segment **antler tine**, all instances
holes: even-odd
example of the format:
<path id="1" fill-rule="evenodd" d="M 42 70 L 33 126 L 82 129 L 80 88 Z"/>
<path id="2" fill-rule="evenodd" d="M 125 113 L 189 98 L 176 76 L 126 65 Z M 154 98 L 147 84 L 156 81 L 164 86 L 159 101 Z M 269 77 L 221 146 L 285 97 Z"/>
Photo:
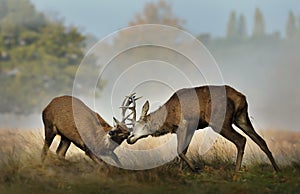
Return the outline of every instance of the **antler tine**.
<path id="1" fill-rule="evenodd" d="M 135 95 L 136 93 L 135 92 L 127 96 L 124 97 L 129 98 Z"/>
<path id="2" fill-rule="evenodd" d="M 131 100 L 128 100 L 134 95 L 136 94 L 134 93 L 131 94 L 129 96 L 125 96 L 125 99 L 124 99 L 120 108 L 122 109 L 122 123 L 126 123 L 125 122 L 129 117 L 129 116 L 133 114 L 131 114 L 127 116 L 125 116 L 126 112 L 129 108 L 131 106 L 128 106 L 132 103 Z"/>
<path id="3" fill-rule="evenodd" d="M 133 96 L 132 95 L 131 100 L 133 104 L 132 108 L 131 106 L 130 109 L 133 113 L 133 116 L 131 120 L 133 124 L 133 126 L 136 121 L 136 101 L 141 98 L 142 98 L 142 96 L 135 98 L 137 97 Z"/>
<path id="4" fill-rule="evenodd" d="M 125 114 L 130 104 L 131 103 L 128 99 L 133 95 L 135 95 L 135 93 L 132 93 L 131 95 L 127 96 L 125 96 L 125 97 L 120 108 L 122 108 L 122 115 L 123 119 L 121 120 L 124 120 Z"/>
<path id="5" fill-rule="evenodd" d="M 127 120 L 132 120 L 128 118 L 134 113 L 132 112 L 129 114 L 124 118 L 123 118 L 121 122 L 123 123 Z"/>
<path id="6" fill-rule="evenodd" d="M 135 101 L 136 101 L 141 98 L 143 97 L 141 96 L 136 98 L 135 97 Z"/>
<path id="7" fill-rule="evenodd" d="M 133 104 L 133 106 L 129 109 L 133 112 L 132 123 L 134 123 L 136 122 L 136 101 L 135 96 L 133 96 L 130 98 Z"/>
<path id="8" fill-rule="evenodd" d="M 142 98 L 142 96 L 138 97 L 134 96 L 137 94 L 135 93 L 133 93 L 125 97 L 125 99 L 123 101 L 122 105 L 120 107 L 122 110 L 122 123 L 126 124 L 127 125 L 134 125 L 136 121 L 136 101 L 141 98 Z M 132 111 L 126 117 L 126 111 L 128 110 Z M 132 123 L 126 123 L 126 120 L 130 121 Z M 132 117 L 132 118 L 129 117 L 133 116 Z M 131 105 L 132 103 L 132 107 Z"/>

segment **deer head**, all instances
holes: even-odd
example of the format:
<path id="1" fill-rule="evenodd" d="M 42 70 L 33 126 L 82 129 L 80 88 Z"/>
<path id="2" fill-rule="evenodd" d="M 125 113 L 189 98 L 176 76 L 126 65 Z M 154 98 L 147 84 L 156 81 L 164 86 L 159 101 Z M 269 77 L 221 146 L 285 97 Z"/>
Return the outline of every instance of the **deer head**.
<path id="1" fill-rule="evenodd" d="M 154 131 L 153 130 L 149 125 L 149 123 L 147 115 L 149 108 L 149 103 L 147 100 L 143 106 L 141 115 L 139 119 L 139 120 L 134 122 L 134 126 L 132 131 L 127 139 L 127 143 L 130 144 L 134 144 L 137 140 L 148 136 L 149 135 L 153 134 Z"/>
<path id="2" fill-rule="evenodd" d="M 142 97 L 136 97 L 134 92 L 132 95 L 126 96 L 120 108 L 121 108 L 122 119 L 121 122 L 114 117 L 113 116 L 114 123 L 114 127 L 110 130 L 108 134 L 111 139 L 120 144 L 125 139 L 130 135 L 131 129 L 128 125 L 134 126 L 134 125 L 136 121 L 136 100 L 140 99 Z M 126 115 L 127 111 L 131 111 L 130 113 Z"/>

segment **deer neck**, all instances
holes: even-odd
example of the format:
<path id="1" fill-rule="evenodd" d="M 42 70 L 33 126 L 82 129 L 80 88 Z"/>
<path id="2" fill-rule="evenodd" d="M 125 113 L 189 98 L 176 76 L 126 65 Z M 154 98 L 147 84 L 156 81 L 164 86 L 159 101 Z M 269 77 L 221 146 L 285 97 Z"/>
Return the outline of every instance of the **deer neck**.
<path id="1" fill-rule="evenodd" d="M 177 124 L 175 115 L 171 112 L 167 110 L 167 109 L 164 105 L 157 110 L 152 113 L 148 114 L 146 119 L 149 127 L 152 131 L 152 136 L 161 136 L 170 133 L 175 133 L 177 128 L 178 128 L 178 124 Z"/>
<path id="2" fill-rule="evenodd" d="M 104 131 L 106 132 L 104 133 L 108 133 L 108 131 L 109 131 L 113 128 L 98 114 L 97 115 L 97 116 L 99 123 Z"/>

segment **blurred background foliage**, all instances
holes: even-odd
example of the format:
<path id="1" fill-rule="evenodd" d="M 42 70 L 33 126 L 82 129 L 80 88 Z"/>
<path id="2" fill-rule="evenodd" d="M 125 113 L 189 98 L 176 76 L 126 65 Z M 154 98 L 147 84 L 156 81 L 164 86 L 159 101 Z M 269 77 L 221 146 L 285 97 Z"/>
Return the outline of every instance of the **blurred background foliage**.
<path id="1" fill-rule="evenodd" d="M 29 0 L 0 0 L 0 113 L 8 113 L 27 114 L 41 109 L 50 99 L 57 95 L 64 94 L 71 94 L 76 71 L 87 49 L 98 40 L 95 36 L 88 34 L 83 34 L 77 26 L 66 26 L 62 20 L 37 11 Z M 209 33 L 201 34 L 194 34 L 211 52 L 215 57 L 228 84 L 234 83 L 238 88 L 244 88 L 244 92 L 263 95 L 263 91 L 258 91 L 253 85 L 259 84 L 261 89 L 266 89 L 266 94 L 259 98 L 266 99 L 268 103 L 280 103 L 283 97 L 287 97 L 294 101 L 298 94 L 289 96 L 290 91 L 288 86 L 291 80 L 281 80 L 275 90 L 281 91 L 282 95 L 273 95 L 275 89 L 270 87 L 279 76 L 294 77 L 293 82 L 299 82 L 300 78 L 296 75 L 299 68 L 300 18 L 291 11 L 287 17 L 285 36 L 278 32 L 266 32 L 263 13 L 258 7 L 254 13 L 252 30 L 248 30 L 245 16 L 232 11 L 229 16 L 225 37 L 212 37 Z M 172 5 L 164 0 L 146 2 L 143 10 L 138 13 L 128 22 L 128 26 L 140 24 L 164 24 L 184 29 L 185 21 L 176 16 L 172 9 Z M 141 37 L 131 37 L 131 34 L 121 34 L 111 45 L 106 45 L 108 49 L 116 48 L 121 45 L 126 45 L 130 41 L 139 39 Z M 266 81 L 252 78 L 261 74 L 267 75 Z M 92 69 L 87 69 L 87 75 L 94 73 Z M 140 55 L 153 55 L 141 51 Z M 298 103 L 292 106 L 300 106 Z M 272 93 L 273 99 L 269 98 Z"/>
<path id="2" fill-rule="evenodd" d="M 0 113 L 11 112 L 24 114 L 33 111 L 35 107 L 39 106 L 44 98 L 62 93 L 70 93 L 72 88 L 73 80 L 75 74 L 79 63 L 82 61 L 85 36 L 79 32 L 76 27 L 65 27 L 62 22 L 49 20 L 43 13 L 37 12 L 32 4 L 27 0 L 0 0 L 0 95 Z"/>

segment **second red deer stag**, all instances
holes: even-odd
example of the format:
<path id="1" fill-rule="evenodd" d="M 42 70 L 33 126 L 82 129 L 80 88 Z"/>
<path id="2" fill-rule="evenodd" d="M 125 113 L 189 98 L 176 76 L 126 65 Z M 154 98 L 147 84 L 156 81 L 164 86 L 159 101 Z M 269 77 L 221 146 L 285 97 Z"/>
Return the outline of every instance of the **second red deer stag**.
<path id="1" fill-rule="evenodd" d="M 197 170 L 185 155 L 195 130 L 204 128 L 209 126 L 214 130 L 233 143 L 234 143 L 237 149 L 237 155 L 235 171 L 239 171 L 240 170 L 246 142 L 246 138 L 241 135 L 233 128 L 233 124 L 239 128 L 255 142 L 262 150 L 266 154 L 276 171 L 280 171 L 266 143 L 255 131 L 250 121 L 248 113 L 248 106 L 245 95 L 228 86 L 203 86 L 201 87 L 182 89 L 173 94 L 165 104 L 155 111 L 147 115 L 149 108 L 149 102 L 147 101 L 144 105 L 140 119 L 134 123 L 133 130 L 127 140 L 128 144 L 133 144 L 138 140 L 149 135 L 158 136 L 169 133 L 177 133 L 177 150 L 179 155 L 188 165 L 193 171 Z M 222 123 L 219 127 L 217 123 Z M 218 114 L 224 112 L 224 115 Z"/>
<path id="2" fill-rule="evenodd" d="M 67 151 L 71 143 L 71 142 L 86 153 L 90 158 L 96 162 L 102 161 L 93 153 L 110 155 L 117 164 L 120 164 L 118 158 L 113 151 L 119 145 L 128 137 L 129 131 L 124 126 L 126 118 L 115 127 L 115 129 L 108 124 L 100 115 L 93 111 L 80 100 L 74 97 L 68 96 L 61 96 L 53 99 L 42 112 L 42 116 L 45 132 L 45 140 L 42 152 L 42 161 L 44 161 L 50 146 L 55 136 L 60 134 L 61 139 L 58 147 L 56 151 L 57 155 L 61 157 L 65 157 Z M 91 150 L 83 139 L 88 139 L 92 141 L 93 147 L 96 147 L 95 150 Z M 86 138 L 81 138 L 83 134 Z"/>

